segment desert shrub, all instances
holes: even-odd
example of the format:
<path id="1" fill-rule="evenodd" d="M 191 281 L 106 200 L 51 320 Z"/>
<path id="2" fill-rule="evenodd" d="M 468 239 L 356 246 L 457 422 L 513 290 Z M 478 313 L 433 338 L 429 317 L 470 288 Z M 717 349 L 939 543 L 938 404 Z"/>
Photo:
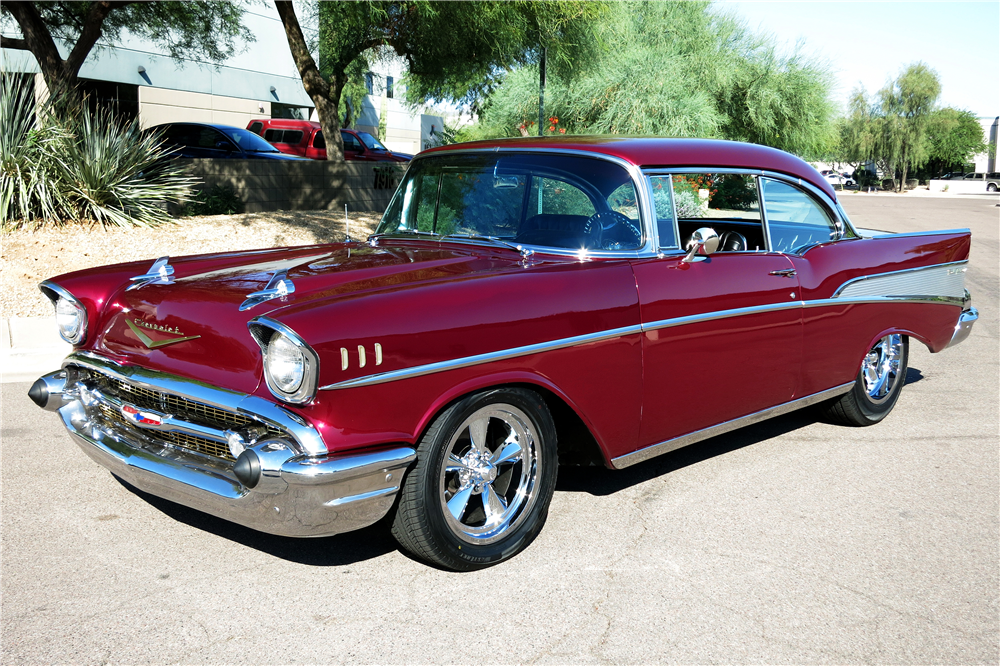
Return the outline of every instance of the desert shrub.
<path id="1" fill-rule="evenodd" d="M 184 215 L 190 216 L 201 215 L 215 215 L 226 214 L 230 215 L 243 212 L 243 204 L 233 188 L 229 186 L 214 185 L 197 191 L 191 200 L 184 206 Z"/>
<path id="2" fill-rule="evenodd" d="M 173 220 L 167 212 L 168 204 L 182 204 L 188 201 L 196 179 L 185 175 L 160 144 L 158 135 L 142 132 L 137 120 L 122 120 L 106 109 L 92 112 L 84 105 L 69 105 L 55 93 L 38 111 L 30 87 L 14 76 L 6 75 L 0 78 L 0 225 L 4 229 L 62 223 L 68 220 L 92 220 L 107 226 L 151 226 Z"/>

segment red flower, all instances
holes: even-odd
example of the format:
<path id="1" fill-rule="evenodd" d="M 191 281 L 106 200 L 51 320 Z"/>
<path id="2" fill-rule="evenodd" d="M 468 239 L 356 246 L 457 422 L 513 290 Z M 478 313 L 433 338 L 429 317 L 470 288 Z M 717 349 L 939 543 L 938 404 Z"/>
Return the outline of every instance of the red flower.
<path id="1" fill-rule="evenodd" d="M 565 128 L 560 128 L 559 131 L 560 133 L 565 134 L 566 130 Z"/>
<path id="2" fill-rule="evenodd" d="M 550 131 L 554 131 L 555 128 L 554 125 L 550 125 L 548 129 Z"/>

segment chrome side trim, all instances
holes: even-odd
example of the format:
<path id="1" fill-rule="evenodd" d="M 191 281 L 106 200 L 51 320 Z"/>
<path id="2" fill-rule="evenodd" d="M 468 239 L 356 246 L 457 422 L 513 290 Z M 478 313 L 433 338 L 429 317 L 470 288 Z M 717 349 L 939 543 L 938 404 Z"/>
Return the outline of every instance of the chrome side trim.
<path id="1" fill-rule="evenodd" d="M 461 368 L 610 339 L 632 334 L 734 317 L 786 310 L 857 304 L 888 303 L 916 303 L 946 305 L 962 307 L 964 302 L 964 285 L 961 295 L 913 293 L 909 294 L 844 296 L 845 287 L 851 283 L 869 279 L 934 269 L 945 269 L 966 264 L 966 261 L 863 277 L 847 282 L 837 290 L 843 295 L 826 299 L 800 300 L 710 312 L 672 318 L 531 345 L 439 362 L 362 377 L 321 386 L 319 390 L 335 390 L 367 386 Z"/>
<path id="2" fill-rule="evenodd" d="M 63 368 L 70 366 L 80 366 L 150 390 L 159 391 L 190 399 L 229 411 L 235 412 L 266 423 L 291 435 L 304 452 L 314 455 L 326 454 L 327 448 L 319 432 L 305 421 L 271 401 L 255 396 L 213 386 L 206 383 L 135 366 L 125 366 L 90 351 L 78 351 L 68 356 L 63 362 Z"/>
<path id="3" fill-rule="evenodd" d="M 919 295 L 927 297 L 943 297 L 961 300 L 964 295 L 964 274 L 967 270 L 968 260 L 910 269 L 887 272 L 858 277 L 844 283 L 833 293 L 832 298 L 850 298 L 880 296 Z"/>
<path id="4" fill-rule="evenodd" d="M 614 469 L 622 469 L 649 459 L 724 433 L 774 417 L 795 411 L 841 395 L 852 389 L 855 383 L 854 381 L 842 385 L 770 408 L 697 431 L 655 444 L 610 460 Z"/>
<path id="5" fill-rule="evenodd" d="M 642 329 L 641 324 L 625 327 L 503 350 L 381 373 L 335 383 L 320 387 L 320 390 L 335 390 L 367 386 L 405 379 L 502 360 L 617 338 L 627 335 L 640 333 Z"/>
<path id="6" fill-rule="evenodd" d="M 963 234 L 971 234 L 970 228 L 956 228 L 958 229 L 936 230 L 920 232 L 892 233 L 894 232 L 877 232 L 880 234 L 872 237 L 875 239 L 886 239 L 942 235 Z"/>

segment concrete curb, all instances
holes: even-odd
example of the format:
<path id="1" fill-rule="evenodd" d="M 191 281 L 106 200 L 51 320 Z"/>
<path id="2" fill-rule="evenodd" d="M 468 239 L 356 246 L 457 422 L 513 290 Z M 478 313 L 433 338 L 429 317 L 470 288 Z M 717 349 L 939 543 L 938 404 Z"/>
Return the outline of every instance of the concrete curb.
<path id="1" fill-rule="evenodd" d="M 59 368 L 63 359 L 70 353 L 72 347 L 59 336 L 54 316 L 50 317 L 13 317 L 0 319 L 0 383 L 32 381 L 45 373 Z"/>

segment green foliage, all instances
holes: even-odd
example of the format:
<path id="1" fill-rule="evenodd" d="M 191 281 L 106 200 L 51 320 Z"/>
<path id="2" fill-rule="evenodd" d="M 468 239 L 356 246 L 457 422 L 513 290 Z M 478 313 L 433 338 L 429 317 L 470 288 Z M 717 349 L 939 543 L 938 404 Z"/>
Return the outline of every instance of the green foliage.
<path id="1" fill-rule="evenodd" d="M 870 99 L 862 87 L 854 91 L 850 99 L 848 116 L 838 123 L 838 144 L 836 157 L 841 161 L 854 164 L 872 161 L 887 175 L 895 175 L 898 171 L 901 176 L 895 184 L 902 189 L 908 171 L 922 166 L 931 159 L 935 144 L 932 135 L 940 135 L 940 129 L 949 123 L 944 116 L 935 124 L 935 105 L 940 92 L 940 83 L 936 73 L 925 64 L 920 62 L 910 65 L 895 79 L 878 92 L 874 99 Z"/>
<path id="2" fill-rule="evenodd" d="M 159 146 L 159 137 L 142 133 L 138 121 L 122 121 L 105 109 L 92 114 L 85 106 L 69 116 L 55 112 L 62 107 L 56 102 L 44 107 L 36 120 L 34 98 L 14 76 L 3 76 L 0 85 L 0 143 L 2 170 L 0 182 L 0 224 L 5 229 L 61 223 L 66 220 L 92 220 L 111 226 L 149 226 L 172 221 L 166 210 L 168 204 L 187 202 L 194 179 L 184 175 Z"/>
<path id="3" fill-rule="evenodd" d="M 758 205 L 758 197 L 755 180 L 739 174 L 719 174 L 714 181 L 715 190 L 709 203 L 710 208 L 730 210 L 748 210 Z"/>
<path id="4" fill-rule="evenodd" d="M 935 110 L 928 119 L 927 132 L 929 161 L 936 164 L 940 172 L 951 166 L 963 165 L 971 161 L 976 154 L 983 152 L 987 149 L 982 128 L 976 116 L 970 111 L 947 107 Z"/>
<path id="5" fill-rule="evenodd" d="M 184 207 L 184 215 L 189 216 L 218 215 L 230 215 L 243 212 L 243 203 L 232 188 L 228 186 L 215 185 L 197 191 L 191 199 Z"/>
<path id="6" fill-rule="evenodd" d="M 833 109 L 828 97 L 830 78 L 825 68 L 797 54 L 782 58 L 767 39 L 753 35 L 732 17 L 713 12 L 708 2 L 604 2 L 601 20 L 591 22 L 593 52 L 589 66 L 550 73 L 545 92 L 546 114 L 559 118 L 560 126 L 571 134 L 621 134 L 724 138 L 762 143 L 806 155 L 824 151 L 832 140 L 828 123 Z M 538 69 L 532 64 L 511 70 L 483 104 L 479 127 L 467 131 L 465 136 L 490 137 L 515 135 L 538 115 Z"/>

